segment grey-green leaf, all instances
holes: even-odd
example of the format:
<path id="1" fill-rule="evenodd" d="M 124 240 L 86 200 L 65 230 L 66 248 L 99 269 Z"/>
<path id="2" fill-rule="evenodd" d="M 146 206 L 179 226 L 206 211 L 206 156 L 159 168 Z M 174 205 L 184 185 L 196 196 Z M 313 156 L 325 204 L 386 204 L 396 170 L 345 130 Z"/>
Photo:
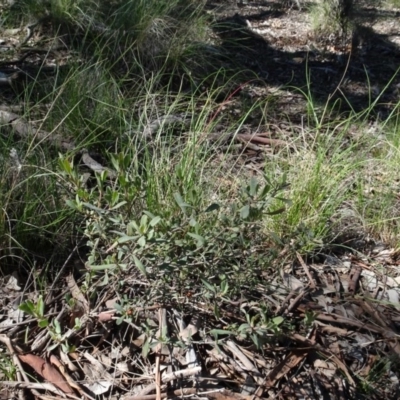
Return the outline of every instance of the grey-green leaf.
<path id="1" fill-rule="evenodd" d="M 242 219 L 247 219 L 250 213 L 250 206 L 248 205 L 246 205 L 242 207 L 240 211 L 240 215 Z"/>
<path id="2" fill-rule="evenodd" d="M 147 275 L 146 269 L 142 262 L 134 255 L 133 256 L 134 262 L 136 266 L 140 271 L 143 275 Z"/>
<path id="3" fill-rule="evenodd" d="M 234 335 L 237 334 L 233 331 L 218 329 L 214 329 L 209 332 L 209 333 L 214 336 L 229 335 Z"/>
<path id="4" fill-rule="evenodd" d="M 175 193 L 174 196 L 175 200 L 179 207 L 183 209 L 190 206 L 189 204 L 185 203 L 182 197 L 179 193 Z"/>
<path id="5" fill-rule="evenodd" d="M 197 242 L 196 246 L 199 248 L 203 246 L 205 242 L 205 239 L 201 236 L 197 234 L 191 233 L 189 231 L 188 235 L 193 238 L 197 240 Z"/>
<path id="6" fill-rule="evenodd" d="M 117 268 L 118 265 L 116 264 L 112 264 L 112 263 L 110 264 L 96 265 L 92 265 L 91 264 L 90 269 L 94 271 L 99 271 L 104 270 L 113 269 Z"/>
<path id="7" fill-rule="evenodd" d="M 155 217 L 150 221 L 150 225 L 153 227 L 157 225 L 161 220 L 161 217 L 157 216 Z"/>

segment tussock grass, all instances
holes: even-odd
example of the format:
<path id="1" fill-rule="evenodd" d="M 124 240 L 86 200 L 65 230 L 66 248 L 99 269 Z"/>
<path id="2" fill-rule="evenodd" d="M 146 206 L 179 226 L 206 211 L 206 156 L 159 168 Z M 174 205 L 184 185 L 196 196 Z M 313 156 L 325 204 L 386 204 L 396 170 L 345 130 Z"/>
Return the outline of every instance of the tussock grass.
<path id="1" fill-rule="evenodd" d="M 372 153 L 373 155 L 367 162 L 364 169 L 364 179 L 359 186 L 359 196 L 355 197 L 354 201 L 357 210 L 364 225 L 365 230 L 371 233 L 374 237 L 378 237 L 383 241 L 396 246 L 399 236 L 400 231 L 398 185 L 398 178 L 397 173 L 400 153 L 399 140 L 399 127 L 398 123 L 393 123 L 379 133 L 377 144 Z"/>
<path id="2" fill-rule="evenodd" d="M 387 137 L 376 131 L 378 123 L 372 131 L 370 125 L 362 123 L 355 114 L 346 121 L 341 130 L 326 131 L 323 138 L 319 130 L 315 133 L 319 139 L 317 146 L 314 141 L 312 146 L 304 146 L 275 163 L 275 167 L 268 165 L 267 168 L 275 169 L 279 174 L 286 173 L 290 188 L 287 196 L 291 199 L 292 205 L 288 212 L 275 218 L 273 230 L 279 231 L 301 247 L 305 245 L 306 251 L 314 250 L 325 246 L 336 237 L 347 233 L 351 236 L 364 235 L 368 234 L 387 243 L 395 243 L 398 239 L 398 209 L 396 167 L 398 160 L 398 144 L 393 145 L 393 141 L 398 142 L 398 124 L 393 125 L 393 134 Z"/>
<path id="3" fill-rule="evenodd" d="M 66 206 L 65 201 L 59 194 L 56 177 L 54 173 L 54 163 L 48 153 L 40 147 L 36 147 L 35 151 L 29 151 L 29 144 L 12 148 L 11 143 L 3 143 L 0 168 L 1 183 L 0 202 L 1 215 L 0 252 L 3 257 L 12 257 L 9 261 L 3 260 L 3 272 L 7 271 L 7 267 L 13 264 L 12 259 L 26 259 L 27 263 L 39 257 L 42 261 L 53 256 L 65 254 L 69 249 L 72 240 L 71 235 L 74 218 L 70 210 Z M 18 264 L 24 265 L 24 262 L 17 261 Z"/>
<path id="4" fill-rule="evenodd" d="M 109 1 L 53 0 L 46 2 L 39 0 L 21 0 L 11 7 L 10 22 L 15 18 L 21 18 L 30 24 L 45 22 L 49 23 L 54 35 L 61 36 L 88 58 L 94 58 L 115 67 L 119 71 L 123 68 L 126 74 L 139 63 L 149 69 L 160 69 L 167 60 L 178 58 L 184 53 L 193 41 L 201 41 L 206 31 L 205 19 L 202 12 L 205 1 L 184 1 L 180 0 L 164 1 L 147 0 Z"/>
<path id="5" fill-rule="evenodd" d="M 398 0 L 386 0 L 386 2 L 385 3 L 395 8 L 400 8 L 400 1 Z"/>
<path id="6" fill-rule="evenodd" d="M 354 18 L 354 7 L 355 5 L 353 0 L 319 0 L 309 7 L 312 27 L 316 33 L 333 34 L 346 36 L 350 32 Z"/>

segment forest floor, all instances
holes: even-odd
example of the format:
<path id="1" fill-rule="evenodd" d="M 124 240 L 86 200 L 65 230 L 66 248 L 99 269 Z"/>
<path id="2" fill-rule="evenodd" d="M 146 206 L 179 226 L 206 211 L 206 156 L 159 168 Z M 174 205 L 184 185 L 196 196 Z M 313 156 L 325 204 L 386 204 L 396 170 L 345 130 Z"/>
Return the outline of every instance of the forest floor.
<path id="1" fill-rule="evenodd" d="M 198 271 L 189 275 L 186 287 L 167 282 L 178 294 L 162 301 L 159 291 L 155 297 L 144 297 L 166 277 L 134 261 L 142 276 L 129 269 L 86 279 L 86 246 L 76 246 L 41 292 L 36 285 L 41 269 L 26 275 L 11 271 L 0 278 L 0 304 L 4 311 L 0 319 L 0 340 L 11 355 L 8 361 L 0 354 L 0 399 L 22 398 L 155 399 L 167 398 L 220 399 L 398 399 L 400 395 L 400 256 L 396 237 L 380 234 L 359 223 L 353 215 L 348 204 L 344 201 L 339 210 L 352 214 L 342 224 L 343 232 L 336 231 L 334 241 L 308 254 L 288 241 L 255 243 L 254 249 L 242 251 L 249 260 L 264 251 L 270 265 L 267 271 L 257 265 L 257 284 L 243 282 L 240 292 L 228 297 L 223 274 L 216 273 L 202 286 Z M 347 147 L 370 135 L 379 143 L 385 141 L 386 120 L 399 117 L 400 68 L 400 11 L 362 1 L 357 8 L 355 34 L 340 37 L 312 30 L 312 14 L 306 9 L 282 8 L 280 2 L 256 1 L 240 4 L 235 1 L 207 1 L 206 11 L 212 22 L 208 44 L 225 55 L 223 63 L 226 68 L 240 72 L 238 80 L 228 88 L 218 108 L 230 120 L 252 109 L 237 130 L 235 139 L 241 147 L 233 156 L 245 174 L 256 176 L 283 154 L 297 156 L 296 162 L 307 161 L 302 149 L 313 148 L 317 135 L 332 131 L 349 120 L 343 139 Z M 76 55 L 66 44 L 48 39 L 51 47 L 46 48 L 47 21 L 9 58 L 0 59 L 0 79 L 12 80 L 11 88 L 4 84 L 0 114 L 1 126 L 11 127 L 19 138 L 26 138 L 38 124 L 24 110 L 24 103 L 15 95 L 21 82 L 39 66 L 44 77 L 54 75 L 56 66 L 67 65 Z M 77 151 L 79 168 L 92 173 L 107 168 L 110 180 L 116 183 L 112 162 L 103 167 L 105 158 L 96 156 L 96 151 Z M 57 145 L 60 152 L 75 152 L 75 143 L 67 137 L 46 134 L 43 130 L 35 135 L 41 141 Z M 24 29 L 3 30 L 0 45 L 4 52 L 27 35 Z M 375 179 L 368 191 L 379 195 L 378 181 L 386 182 L 372 162 L 365 170 Z M 111 241 L 98 247 L 107 255 L 120 243 Z M 196 254 L 183 260 L 199 269 Z M 363 116 L 364 125 L 348 118 L 350 114 Z M 264 108 L 251 109 L 261 99 L 268 99 Z M 218 263 L 204 252 L 204 265 Z M 390 215 L 397 222 L 399 207 L 397 203 Z M 322 181 L 331 179 L 328 170 L 321 170 Z M 368 149 L 367 159 L 374 159 L 373 152 Z M 219 131 L 230 130 L 228 125 L 218 127 Z M 215 163 L 223 156 L 219 154 L 210 161 Z M 227 183 L 234 186 L 231 176 L 226 176 Z M 307 187 L 299 195 L 308 196 Z M 153 120 L 146 126 L 151 132 Z M 400 197 L 397 186 L 394 195 Z"/>

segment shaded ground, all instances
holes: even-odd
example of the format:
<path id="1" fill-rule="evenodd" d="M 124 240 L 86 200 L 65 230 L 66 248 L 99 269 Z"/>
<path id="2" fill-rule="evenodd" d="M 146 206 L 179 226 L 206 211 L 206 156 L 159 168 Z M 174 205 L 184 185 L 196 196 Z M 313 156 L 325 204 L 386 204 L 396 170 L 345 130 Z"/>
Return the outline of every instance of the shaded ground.
<path id="1" fill-rule="evenodd" d="M 398 25 L 399 11 L 393 11 L 377 8 L 374 2 L 361 2 L 356 11 L 358 27 L 355 34 L 346 38 L 337 38 L 333 35 L 313 33 L 311 26 L 311 16 L 306 10 L 286 9 L 278 7 L 281 2 L 253 1 L 244 6 L 238 7 L 235 2 L 217 2 L 209 1 L 209 7 L 216 16 L 217 22 L 215 30 L 222 40 L 221 46 L 229 50 L 233 59 L 243 66 L 252 70 L 265 82 L 267 92 L 272 87 L 290 86 L 300 88 L 306 92 L 310 89 L 310 95 L 324 106 L 328 99 L 342 98 L 341 111 L 352 109 L 356 111 L 365 110 L 379 97 L 377 110 L 384 119 L 398 100 L 400 77 L 396 73 L 400 64 L 399 38 Z M 305 108 L 303 104 L 299 104 L 291 98 L 289 103 L 284 98 L 277 110 L 290 116 L 292 120 L 298 120 Z"/>

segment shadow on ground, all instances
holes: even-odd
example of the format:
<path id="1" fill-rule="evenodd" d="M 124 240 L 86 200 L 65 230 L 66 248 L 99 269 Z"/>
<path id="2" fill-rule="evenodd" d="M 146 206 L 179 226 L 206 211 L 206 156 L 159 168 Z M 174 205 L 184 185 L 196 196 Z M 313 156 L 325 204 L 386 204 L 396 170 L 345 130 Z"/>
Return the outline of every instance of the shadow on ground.
<path id="1" fill-rule="evenodd" d="M 276 27 L 277 38 L 285 22 L 284 18 L 295 18 L 304 11 L 283 11 L 272 6 L 273 2 L 261 2 L 256 8 L 255 3 L 239 8 L 235 5 L 224 1 L 225 7 L 218 8 L 216 2 L 211 1 L 208 6 L 218 17 L 212 28 L 219 39 L 218 47 L 238 70 L 245 69 L 254 73 L 259 79 L 259 84 L 271 87 L 301 88 L 323 107 L 329 100 L 341 99 L 338 103 L 340 112 L 348 112 L 352 110 L 358 112 L 369 109 L 372 104 L 376 102 L 372 116 L 386 117 L 391 113 L 399 98 L 400 77 L 398 71 L 400 64 L 400 48 L 390 40 L 387 34 L 378 33 L 371 27 L 362 25 L 363 20 L 370 23 L 378 19 L 396 19 L 399 13 L 387 11 L 378 13 L 375 8 L 363 8 L 359 10 L 359 22 L 352 36 L 345 39 L 335 39 L 323 36 L 309 40 L 304 36 L 304 32 L 299 32 L 298 37 L 286 38 L 285 47 L 277 40 L 267 40 L 265 36 L 252 27 L 262 23 L 269 27 L 269 37 L 274 34 L 274 28 L 268 21 L 282 18 L 282 25 Z M 287 107 L 283 112 L 296 120 L 298 108 L 294 107 L 292 112 Z M 282 48 L 292 47 L 293 51 L 288 51 Z"/>

